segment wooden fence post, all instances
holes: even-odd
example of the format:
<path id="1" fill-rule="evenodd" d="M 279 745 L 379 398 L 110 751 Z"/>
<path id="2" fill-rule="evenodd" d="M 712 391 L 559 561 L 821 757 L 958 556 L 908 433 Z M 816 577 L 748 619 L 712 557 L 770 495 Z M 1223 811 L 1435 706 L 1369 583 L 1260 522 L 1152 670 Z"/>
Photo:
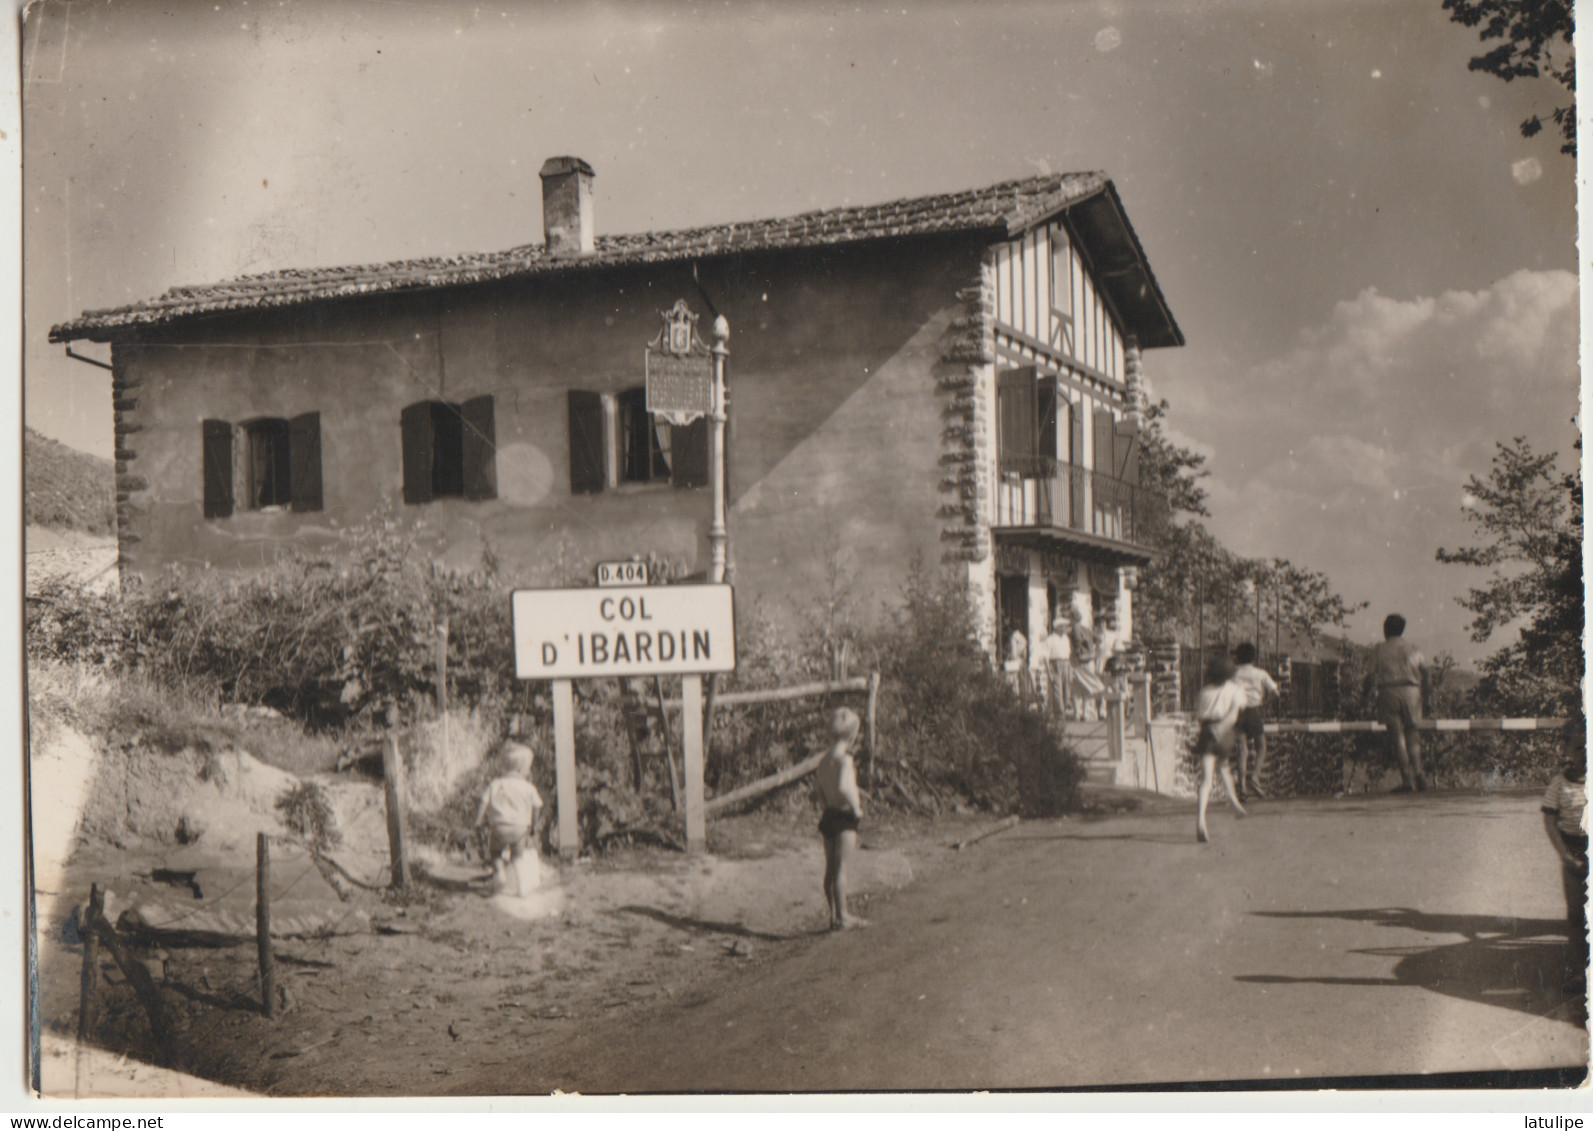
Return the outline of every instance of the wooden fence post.
<path id="1" fill-rule="evenodd" d="M 447 686 L 447 665 L 449 634 L 449 626 L 446 619 L 436 628 L 437 638 L 435 648 L 435 695 L 437 710 L 445 718 L 448 707 Z"/>
<path id="2" fill-rule="evenodd" d="M 274 1017 L 275 1005 L 274 957 L 270 933 L 271 928 L 270 905 L 270 859 L 268 834 L 261 832 L 257 834 L 257 895 L 256 922 L 259 974 L 264 1016 L 269 1019 Z"/>
<path id="3" fill-rule="evenodd" d="M 174 1063 L 174 1048 L 166 1022 L 160 993 L 148 968 L 124 950 L 114 928 L 102 913 L 91 914 L 91 926 L 113 958 L 125 979 L 134 989 L 144 1007 L 156 1043 L 158 1063 L 167 1067 Z"/>
<path id="4" fill-rule="evenodd" d="M 881 677 L 876 669 L 869 678 L 866 712 L 867 742 L 868 746 L 867 779 L 872 788 L 873 784 L 878 754 L 877 747 L 877 732 L 876 728 L 878 693 Z"/>
<path id="5" fill-rule="evenodd" d="M 704 809 L 704 765 L 702 677 L 696 673 L 682 676 L 682 736 L 686 842 L 688 853 L 696 854 L 706 851 L 706 833 Z"/>
<path id="6" fill-rule="evenodd" d="M 403 768 L 396 735 L 390 732 L 388 745 L 384 749 L 383 767 L 384 775 L 384 789 L 391 864 L 391 887 L 400 889 L 407 887 L 410 881 L 404 842 L 405 841 Z"/>
<path id="7" fill-rule="evenodd" d="M 683 786 L 677 774 L 670 725 L 664 706 L 663 684 L 660 676 L 654 675 L 654 684 L 658 705 L 657 716 L 663 743 L 675 812 L 679 814 L 684 812 Z"/>
<path id="8" fill-rule="evenodd" d="M 99 885 L 95 882 L 91 887 L 87 913 L 79 924 L 84 946 L 80 985 L 80 1006 L 77 1033 L 77 1057 L 75 1065 L 75 1096 L 81 1097 L 83 1081 L 83 1047 L 91 1033 L 98 977 L 99 947 L 98 920 L 103 917 L 104 895 Z"/>
<path id="9" fill-rule="evenodd" d="M 578 807 L 578 779 L 574 735 L 574 706 L 572 680 L 556 679 L 551 682 L 554 709 L 556 793 L 560 856 L 572 861 L 580 854 L 580 838 Z"/>
<path id="10" fill-rule="evenodd" d="M 719 672 L 708 674 L 705 691 L 702 726 L 705 758 L 711 749 L 713 720 L 718 692 Z"/>

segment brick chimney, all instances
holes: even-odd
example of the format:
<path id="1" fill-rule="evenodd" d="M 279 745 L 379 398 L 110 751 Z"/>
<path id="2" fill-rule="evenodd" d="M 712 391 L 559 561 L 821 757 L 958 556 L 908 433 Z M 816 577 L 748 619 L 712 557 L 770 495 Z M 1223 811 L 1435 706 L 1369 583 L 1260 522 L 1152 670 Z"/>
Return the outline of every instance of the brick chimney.
<path id="1" fill-rule="evenodd" d="M 594 253 L 592 188 L 593 168 L 578 157 L 563 156 L 548 159 L 540 171 L 543 187 L 544 229 L 548 254 L 555 256 L 572 256 Z"/>

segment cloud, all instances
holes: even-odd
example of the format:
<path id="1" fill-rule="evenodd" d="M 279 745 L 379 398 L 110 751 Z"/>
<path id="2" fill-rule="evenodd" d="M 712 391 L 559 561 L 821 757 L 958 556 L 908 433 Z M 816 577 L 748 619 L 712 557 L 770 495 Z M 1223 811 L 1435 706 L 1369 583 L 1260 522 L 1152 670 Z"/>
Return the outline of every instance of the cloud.
<path id="1" fill-rule="evenodd" d="M 1276 420 L 1277 404 L 1291 405 L 1307 436 L 1344 432 L 1447 464 L 1491 450 L 1492 442 L 1518 433 L 1537 434 L 1568 419 L 1577 407 L 1578 284 L 1571 272 L 1522 270 L 1481 291 L 1448 291 L 1438 296 L 1396 300 L 1371 289 L 1336 305 L 1327 323 L 1303 331 L 1294 350 L 1234 378 L 1236 385 L 1225 399 L 1256 419 Z"/>
<path id="2" fill-rule="evenodd" d="M 1213 375 L 1197 397 L 1178 397 L 1172 413 L 1181 431 L 1200 438 L 1213 477 L 1207 482 L 1214 532 L 1241 554 L 1286 557 L 1326 572 L 1345 596 L 1408 611 L 1432 648 L 1451 648 L 1465 659 L 1488 653 L 1497 645 L 1473 646 L 1465 638 L 1466 615 L 1453 600 L 1478 578 L 1434 561 L 1434 550 L 1473 541 L 1461 507 L 1467 477 L 1486 474 L 1497 442 L 1524 434 L 1539 450 L 1570 451 L 1578 402 L 1578 283 L 1570 272 L 1522 270 L 1481 289 L 1399 299 L 1369 289 L 1336 305 L 1328 320 L 1301 333 L 1293 349 L 1256 367 Z"/>

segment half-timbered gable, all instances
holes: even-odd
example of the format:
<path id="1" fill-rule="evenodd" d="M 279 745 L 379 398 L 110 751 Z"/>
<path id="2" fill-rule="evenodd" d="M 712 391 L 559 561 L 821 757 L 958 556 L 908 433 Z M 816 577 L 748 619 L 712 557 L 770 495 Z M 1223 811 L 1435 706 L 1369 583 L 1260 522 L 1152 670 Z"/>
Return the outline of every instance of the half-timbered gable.
<path id="1" fill-rule="evenodd" d="M 993 316 L 997 437 L 994 451 L 997 638 L 1020 630 L 1031 640 L 1044 635 L 1062 604 L 1071 604 L 1088 626 L 1104 617 L 1125 633 L 1132 630 L 1131 595 L 1138 567 L 1148 562 L 1166 503 L 1140 485 L 1139 460 L 1142 392 L 1139 380 L 1141 342 L 1176 344 L 1183 340 L 1171 320 L 1141 301 L 1124 318 L 1124 294 L 1143 300 L 1155 288 L 1141 257 L 1123 254 L 1133 239 L 1113 196 L 1105 201 L 1096 198 L 1035 222 L 992 249 Z"/>

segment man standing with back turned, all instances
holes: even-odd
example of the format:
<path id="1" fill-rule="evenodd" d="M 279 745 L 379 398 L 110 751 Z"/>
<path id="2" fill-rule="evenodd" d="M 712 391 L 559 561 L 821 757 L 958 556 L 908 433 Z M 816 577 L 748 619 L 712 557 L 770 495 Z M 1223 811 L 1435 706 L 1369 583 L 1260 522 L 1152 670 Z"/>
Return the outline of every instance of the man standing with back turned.
<path id="1" fill-rule="evenodd" d="M 1403 791 L 1429 789 L 1429 783 L 1423 768 L 1417 724 L 1422 716 L 1422 701 L 1428 670 L 1427 660 L 1415 646 L 1403 638 L 1406 620 L 1396 612 L 1386 617 L 1384 623 L 1384 641 L 1372 648 L 1371 676 L 1376 688 L 1375 717 L 1388 729 L 1389 743 L 1404 779 Z"/>

